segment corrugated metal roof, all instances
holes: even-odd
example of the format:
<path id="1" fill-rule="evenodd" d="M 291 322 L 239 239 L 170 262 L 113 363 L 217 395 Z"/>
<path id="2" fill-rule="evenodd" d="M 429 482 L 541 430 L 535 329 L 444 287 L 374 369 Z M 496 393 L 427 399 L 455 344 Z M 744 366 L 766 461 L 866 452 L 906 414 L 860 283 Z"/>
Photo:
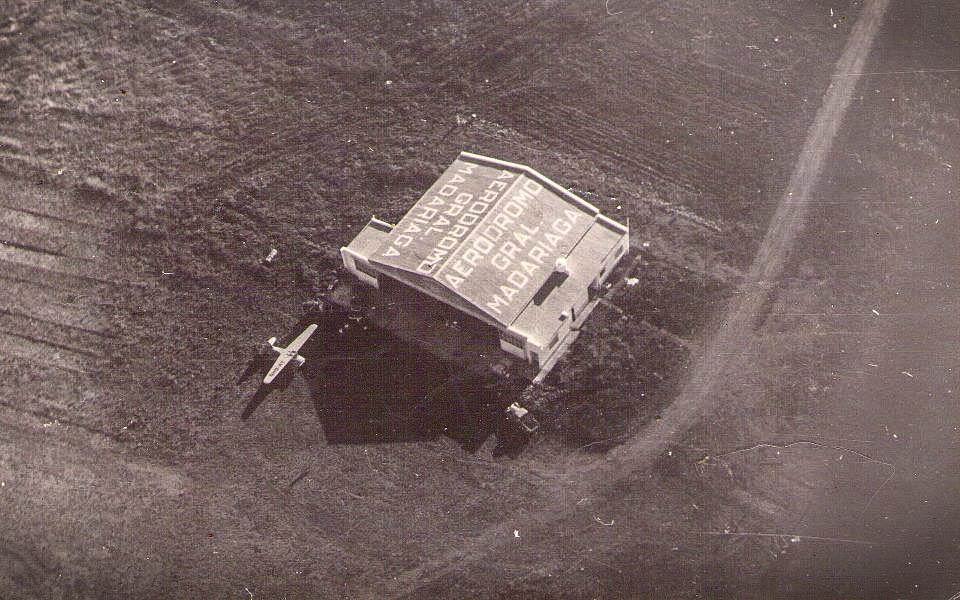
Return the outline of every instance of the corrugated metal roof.
<path id="1" fill-rule="evenodd" d="M 532 299 L 524 308 L 512 324 L 516 330 L 524 333 L 531 342 L 542 347 L 547 347 L 552 337 L 564 324 L 557 318 L 562 314 L 566 314 L 566 318 L 579 322 L 583 316 L 576 313 L 583 310 L 588 301 L 588 286 L 598 276 L 602 264 L 609 264 L 608 258 L 618 249 L 622 234 L 612 231 L 598 220 L 583 237 L 568 257 L 567 262 L 569 273 L 557 278 L 556 284 L 549 289 L 544 289 L 539 296 Z"/>
<path id="2" fill-rule="evenodd" d="M 365 227 L 356 235 L 349 245 L 350 250 L 362 256 L 368 256 L 377 251 L 389 236 L 392 229 L 391 225 L 373 217 L 369 221 Z"/>

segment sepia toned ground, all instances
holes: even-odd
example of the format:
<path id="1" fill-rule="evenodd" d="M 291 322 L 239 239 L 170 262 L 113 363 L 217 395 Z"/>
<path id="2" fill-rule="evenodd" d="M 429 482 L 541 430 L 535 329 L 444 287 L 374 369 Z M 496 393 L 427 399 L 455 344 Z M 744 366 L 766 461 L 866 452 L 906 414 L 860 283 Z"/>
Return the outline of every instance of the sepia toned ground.
<path id="1" fill-rule="evenodd" d="M 892 597 L 947 598 L 960 590 L 956 507 L 958 450 L 956 182 L 960 159 L 957 9 L 932 2 L 812 2 L 622 3 L 401 2 L 385 4 L 262 2 L 117 2 L 14 3 L 0 21 L 0 376 L 0 597 L 450 597 Z M 535 397 L 543 428 L 520 452 L 498 452 L 508 437 L 477 390 L 454 390 L 464 410 L 421 400 L 444 369 L 401 347 L 389 347 L 380 360 L 307 372 L 240 420 L 256 386 L 237 382 L 257 342 L 296 330 L 304 302 L 325 288 L 344 245 L 371 214 L 394 221 L 462 149 L 529 164 L 631 226 L 634 250 L 619 277 L 637 276 L 638 286 L 614 285 L 576 345 Z M 841 59 L 853 48 L 870 55 L 856 73 Z M 802 208 L 784 213 L 804 180 L 810 184 Z M 318 357 L 331 352 L 332 332 L 308 350 Z M 850 76 L 850 99 L 842 108 L 834 97 Z M 267 268 L 259 262 L 273 247 L 280 259 Z"/>

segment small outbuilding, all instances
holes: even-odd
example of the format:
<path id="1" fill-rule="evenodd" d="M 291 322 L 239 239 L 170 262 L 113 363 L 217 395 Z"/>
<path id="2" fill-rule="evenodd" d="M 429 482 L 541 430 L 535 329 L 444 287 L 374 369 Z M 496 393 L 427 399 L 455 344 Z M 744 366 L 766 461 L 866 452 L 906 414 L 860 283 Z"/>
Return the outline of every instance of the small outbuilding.
<path id="1" fill-rule="evenodd" d="M 529 167 L 474 154 L 463 152 L 395 226 L 373 217 L 349 245 L 340 249 L 344 265 L 362 282 L 380 290 L 377 305 L 393 313 L 383 313 L 380 320 L 403 336 L 413 338 L 431 347 L 449 347 L 462 354 L 467 338 L 492 341 L 506 354 L 524 363 L 537 380 L 545 375 L 564 352 L 595 305 L 605 280 L 629 248 L 629 228 L 601 214 L 594 206 Z M 488 359 L 489 348 L 480 343 L 474 353 Z"/>

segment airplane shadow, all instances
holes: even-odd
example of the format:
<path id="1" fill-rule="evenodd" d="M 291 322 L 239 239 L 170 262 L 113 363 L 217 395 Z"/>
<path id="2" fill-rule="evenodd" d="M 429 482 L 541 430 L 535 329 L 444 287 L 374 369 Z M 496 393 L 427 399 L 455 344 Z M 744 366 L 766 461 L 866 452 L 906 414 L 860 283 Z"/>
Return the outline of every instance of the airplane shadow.
<path id="1" fill-rule="evenodd" d="M 280 343 L 285 344 L 311 323 L 318 323 L 318 329 L 300 352 L 308 361 L 300 369 L 285 369 L 273 384 L 260 386 L 241 414 L 241 419 L 247 420 L 274 390 L 284 390 L 296 375 L 307 381 L 316 414 L 329 444 L 366 444 L 433 440 L 445 435 L 470 452 L 476 452 L 491 435 L 497 435 L 496 455 L 517 456 L 527 442 L 527 437 L 505 418 L 505 407 L 519 395 L 520 389 L 507 388 L 493 377 L 485 378 L 468 374 L 407 344 L 386 331 L 376 328 L 358 315 L 341 312 L 307 314 Z M 264 373 L 274 361 L 270 353 L 253 357 L 240 379 L 244 382 L 255 373 Z"/>
<path id="2" fill-rule="evenodd" d="M 241 413 L 241 420 L 247 420 L 272 392 L 285 390 L 293 380 L 296 374 L 296 369 L 286 368 L 269 384 L 261 383 L 256 391 Z M 257 349 L 249 361 L 244 371 L 238 379 L 237 384 L 241 385 L 255 375 L 262 378 L 270 368 L 277 356 L 263 346 Z"/>

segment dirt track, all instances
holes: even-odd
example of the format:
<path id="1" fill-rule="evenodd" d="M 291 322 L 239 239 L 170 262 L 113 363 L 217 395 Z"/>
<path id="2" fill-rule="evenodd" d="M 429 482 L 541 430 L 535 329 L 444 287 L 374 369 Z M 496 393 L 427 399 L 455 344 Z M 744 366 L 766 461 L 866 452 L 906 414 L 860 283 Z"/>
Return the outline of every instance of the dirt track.
<path id="1" fill-rule="evenodd" d="M 882 24 L 889 0 L 868 0 L 864 5 L 834 72 L 834 76 L 808 133 L 789 183 L 770 222 L 756 256 L 726 313 L 721 317 L 716 331 L 707 334 L 703 354 L 693 359 L 687 382 L 661 418 L 642 430 L 634 439 L 617 448 L 610 456 L 617 462 L 611 468 L 616 471 L 648 468 L 652 460 L 676 443 L 695 422 L 710 414 L 717 406 L 716 386 L 720 384 L 721 376 L 731 372 L 747 372 L 755 356 L 751 350 L 756 330 L 764 323 L 763 307 L 769 300 L 796 238 L 803 228 L 810 200 L 859 81 L 870 50 Z"/>
<path id="2" fill-rule="evenodd" d="M 687 382 L 662 415 L 608 455 L 611 465 L 588 465 L 586 477 L 575 469 L 562 474 L 563 481 L 578 482 L 565 491 L 572 497 L 590 495 L 602 486 L 612 486 L 619 479 L 632 479 L 635 473 L 650 469 L 653 462 L 671 447 L 679 443 L 692 426 L 716 410 L 719 396 L 715 390 L 727 373 L 748 372 L 755 357 L 754 352 L 730 350 L 750 348 L 755 342 L 756 331 L 764 319 L 762 308 L 769 300 L 794 241 L 802 229 L 811 196 L 858 83 L 873 42 L 881 27 L 888 0 L 867 1 L 848 39 L 846 48 L 836 66 L 831 86 L 827 90 L 800 153 L 797 165 L 760 246 L 756 257 L 716 330 L 706 334 L 703 352 L 692 359 Z M 486 531 L 438 561 L 430 561 L 399 577 L 392 592 L 398 596 L 413 596 L 417 588 L 430 586 L 431 582 L 461 568 L 464 563 L 480 560 L 505 542 L 507 526 L 499 525 Z M 552 506 L 541 514 L 523 513 L 512 520 L 540 530 L 564 528 L 583 519 L 573 511 L 560 511 Z M 742 403 L 763 401 L 762 396 L 742 399 Z"/>
<path id="3" fill-rule="evenodd" d="M 768 372 L 819 391 L 826 385 L 788 352 L 772 351 L 791 365 L 784 375 L 759 348 L 747 376 L 720 368 L 746 356 L 719 357 L 707 333 L 706 371 L 675 409 L 670 407 L 690 343 L 747 272 L 735 319 L 776 350 L 791 278 L 770 289 L 809 201 L 781 203 L 758 259 L 750 266 L 764 226 L 784 188 L 808 194 L 854 83 L 842 78 L 827 95 L 809 135 L 815 141 L 788 182 L 795 155 L 856 12 L 855 5 L 768 4 L 743 1 L 705 5 L 693 1 L 625 7 L 620 15 L 552 3 L 391 4 L 389 10 L 267 2 L 252 6 L 119 1 L 107 10 L 92 1 L 23 10 L 0 26 L 0 52 L 11 58 L 0 100 L 4 107 L 2 214 L 4 265 L 0 351 L 4 356 L 0 514 L 17 538 L 4 537 L 0 587 L 16 596 L 328 597 L 550 595 L 556 596 L 745 597 L 749 592 L 728 573 L 746 571 L 762 584 L 771 548 L 744 535 L 730 542 L 724 528 L 748 532 L 809 513 L 810 539 L 831 538 L 814 481 L 832 478 L 830 443 L 814 461 L 791 445 L 789 479 L 767 481 L 753 451 L 708 457 L 756 442 L 753 412 L 777 411 L 797 390 L 763 382 Z M 460 147 L 527 162 L 580 190 L 606 212 L 631 220 L 641 255 L 633 265 L 646 287 L 616 290 L 572 355 L 545 433 L 513 461 L 493 457 L 489 443 L 472 453 L 441 432 L 391 443 L 329 443 L 313 407 L 338 409 L 337 399 L 312 397 L 299 385 L 265 403 L 246 424 L 236 419 L 251 389 L 233 386 L 250 344 L 290 324 L 335 250 L 369 215 L 399 212 Z M 844 488 L 855 521 L 889 505 L 883 491 L 907 486 L 888 475 L 896 453 L 843 472 L 875 497 Z M 609 461 L 584 449 L 614 446 L 630 433 L 623 423 L 647 424 L 656 443 L 634 442 Z M 719 403 L 720 434 L 678 436 Z M 257 260 L 280 239 L 281 261 L 273 272 L 257 269 Z M 868 27 L 860 20 L 848 46 L 866 51 Z M 811 331 L 800 326 L 789 344 L 816 349 Z M 390 411 L 372 402 L 356 423 L 383 419 Z M 860 285 L 853 276 L 818 284 L 823 290 Z M 930 150 L 930 134 L 901 142 Z M 801 576 L 787 569 L 783 580 L 806 590 Z M 895 430 L 912 427 L 908 416 L 898 415 Z M 624 464 L 632 475 L 603 478 Z"/>

